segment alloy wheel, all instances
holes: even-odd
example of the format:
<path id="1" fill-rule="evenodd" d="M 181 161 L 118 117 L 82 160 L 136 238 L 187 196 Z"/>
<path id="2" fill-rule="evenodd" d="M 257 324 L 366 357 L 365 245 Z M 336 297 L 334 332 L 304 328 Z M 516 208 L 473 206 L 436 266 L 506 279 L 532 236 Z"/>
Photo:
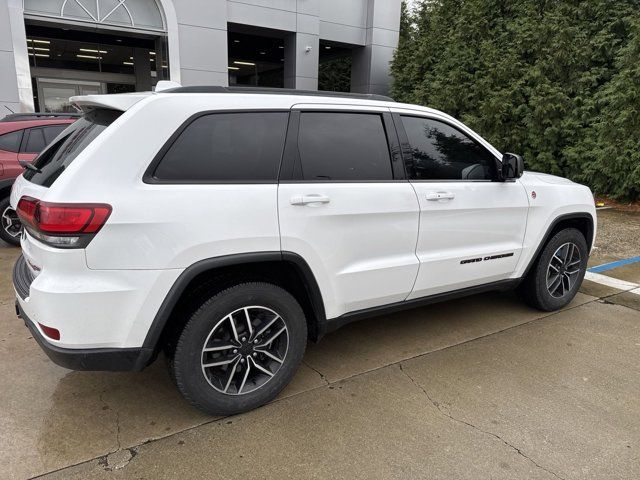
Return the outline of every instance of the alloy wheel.
<path id="1" fill-rule="evenodd" d="M 12 237 L 16 238 L 20 236 L 22 226 L 17 214 L 11 207 L 7 207 L 2 213 L 2 215 L 0 219 L 2 227 L 6 233 Z"/>
<path id="2" fill-rule="evenodd" d="M 252 392 L 266 384 L 280 369 L 286 357 L 289 343 L 289 334 L 286 324 L 279 314 L 265 306 L 246 306 L 231 312 L 216 323 L 204 343 L 201 354 L 201 366 L 204 377 L 215 390 L 228 395 L 242 395 Z"/>
<path id="3" fill-rule="evenodd" d="M 560 246 L 552 256 L 547 269 L 546 280 L 546 284 L 549 294 L 556 298 L 560 298 L 570 292 L 578 279 L 580 271 L 581 257 L 580 250 L 578 246 L 571 241 Z"/>

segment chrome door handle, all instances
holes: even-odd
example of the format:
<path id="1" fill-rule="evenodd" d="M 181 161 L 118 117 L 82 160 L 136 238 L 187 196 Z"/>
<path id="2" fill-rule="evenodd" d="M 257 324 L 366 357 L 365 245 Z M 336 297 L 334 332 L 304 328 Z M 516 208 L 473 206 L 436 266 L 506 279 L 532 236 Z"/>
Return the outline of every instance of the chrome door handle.
<path id="1" fill-rule="evenodd" d="M 305 195 L 295 195 L 290 198 L 290 205 L 306 205 L 321 204 L 325 204 L 330 202 L 330 198 L 327 196 L 319 194 L 309 194 Z"/>
<path id="2" fill-rule="evenodd" d="M 427 192 L 426 195 L 426 199 L 429 201 L 447 200 L 451 200 L 455 198 L 455 195 L 451 192 L 441 191 L 437 191 L 439 192 Z"/>

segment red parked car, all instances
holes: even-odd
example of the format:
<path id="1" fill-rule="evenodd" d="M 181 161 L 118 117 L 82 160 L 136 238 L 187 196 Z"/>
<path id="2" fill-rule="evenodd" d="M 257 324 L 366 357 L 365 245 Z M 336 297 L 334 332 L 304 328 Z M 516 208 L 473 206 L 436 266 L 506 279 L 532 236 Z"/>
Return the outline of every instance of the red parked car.
<path id="1" fill-rule="evenodd" d="M 11 245 L 19 245 L 19 241 L 21 226 L 19 219 L 9 204 L 9 196 L 14 180 L 25 170 L 20 161 L 32 162 L 44 147 L 49 143 L 69 125 L 78 119 L 80 115 L 72 114 L 33 113 L 35 114 L 9 114 L 0 121 L 0 238 Z"/>

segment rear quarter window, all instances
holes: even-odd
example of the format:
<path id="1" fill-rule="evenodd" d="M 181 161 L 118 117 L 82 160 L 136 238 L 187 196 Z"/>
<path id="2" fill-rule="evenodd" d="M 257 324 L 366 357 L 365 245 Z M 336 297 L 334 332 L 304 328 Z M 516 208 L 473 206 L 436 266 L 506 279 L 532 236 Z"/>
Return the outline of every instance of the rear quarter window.
<path id="1" fill-rule="evenodd" d="M 98 109 L 89 112 L 68 127 L 56 141 L 47 147 L 35 160 L 33 165 L 41 171 L 28 170 L 24 171 L 24 178 L 35 184 L 50 187 L 55 181 L 85 148 L 94 140 L 112 123 L 123 113 L 115 110 Z"/>
<path id="2" fill-rule="evenodd" d="M 144 179 L 151 182 L 168 183 L 266 183 L 276 182 L 287 128 L 288 112 L 235 112 L 206 114 L 195 119 L 182 130 L 169 146 L 164 148 L 160 153 L 161 158 L 157 164 L 152 164 L 149 175 Z"/>
<path id="3" fill-rule="evenodd" d="M 23 130 L 19 130 L 11 132 L 0 135 L 0 150 L 17 153 L 19 150 L 22 139 L 23 134 Z"/>

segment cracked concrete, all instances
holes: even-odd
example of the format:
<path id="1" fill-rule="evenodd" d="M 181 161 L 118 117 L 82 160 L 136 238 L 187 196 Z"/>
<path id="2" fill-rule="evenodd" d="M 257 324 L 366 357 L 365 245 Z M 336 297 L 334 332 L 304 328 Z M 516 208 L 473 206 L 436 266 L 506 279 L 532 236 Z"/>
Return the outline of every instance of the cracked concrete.
<path id="1" fill-rule="evenodd" d="M 456 418 L 442 408 L 441 404 L 433 399 L 431 397 L 428 392 L 407 373 L 404 370 L 401 362 L 398 367 L 402 373 L 418 388 L 422 391 L 431 404 L 441 413 L 448 418 L 456 422 L 461 423 L 472 428 L 495 438 L 518 453 L 520 455 L 528 460 L 537 467 L 554 476 L 562 480 L 565 480 L 554 472 L 549 470 L 528 456 L 519 448 L 513 445 L 498 435 L 492 432 L 484 430 L 475 425 L 463 420 Z"/>
<path id="2" fill-rule="evenodd" d="M 312 366 L 310 365 L 303 359 L 302 364 L 309 368 L 318 374 L 322 380 L 323 381 L 327 384 L 325 385 L 329 385 L 329 382 L 323 374 L 318 370 Z"/>
<path id="3" fill-rule="evenodd" d="M 99 460 L 99 464 L 103 465 L 106 471 L 112 471 L 121 469 L 127 466 L 132 459 L 135 455 L 137 449 L 131 448 L 129 449 L 120 449 L 110 454 L 105 457 L 103 462 Z"/>
<path id="4" fill-rule="evenodd" d="M 119 451 L 122 447 L 120 439 L 120 417 L 118 412 L 116 412 L 116 440 L 118 449 Z"/>

